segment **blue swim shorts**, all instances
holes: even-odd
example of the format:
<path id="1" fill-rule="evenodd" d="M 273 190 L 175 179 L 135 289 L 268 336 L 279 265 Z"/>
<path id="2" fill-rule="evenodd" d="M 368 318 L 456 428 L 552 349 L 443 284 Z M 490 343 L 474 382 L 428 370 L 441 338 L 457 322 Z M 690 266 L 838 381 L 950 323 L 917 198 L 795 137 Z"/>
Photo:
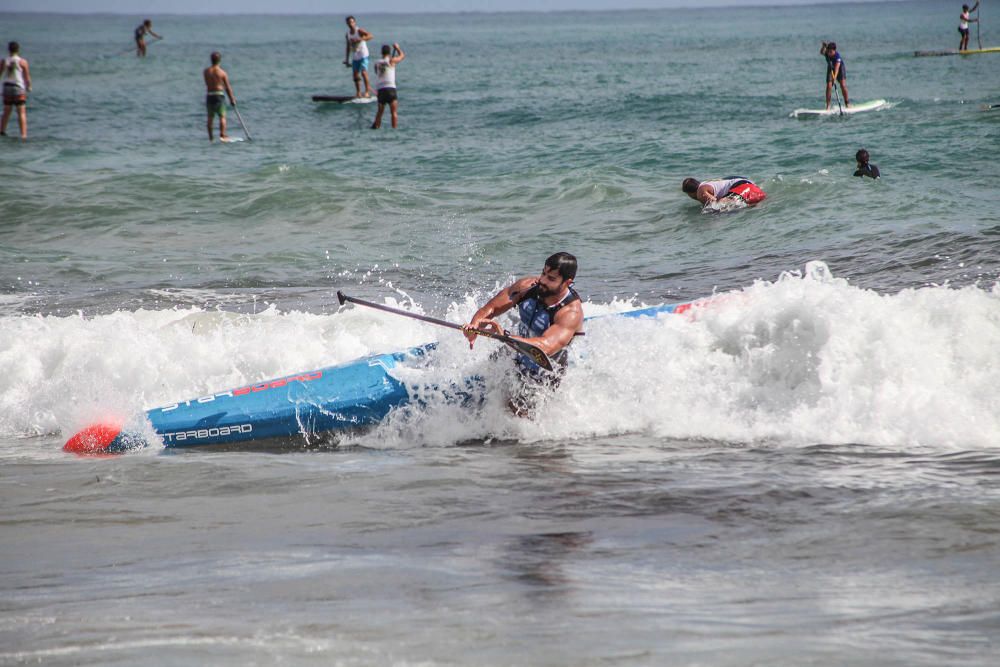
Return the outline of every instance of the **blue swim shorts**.
<path id="1" fill-rule="evenodd" d="M 364 70 L 368 70 L 369 57 L 365 57 L 357 60 L 352 60 L 352 69 L 353 73 L 357 74 Z"/>

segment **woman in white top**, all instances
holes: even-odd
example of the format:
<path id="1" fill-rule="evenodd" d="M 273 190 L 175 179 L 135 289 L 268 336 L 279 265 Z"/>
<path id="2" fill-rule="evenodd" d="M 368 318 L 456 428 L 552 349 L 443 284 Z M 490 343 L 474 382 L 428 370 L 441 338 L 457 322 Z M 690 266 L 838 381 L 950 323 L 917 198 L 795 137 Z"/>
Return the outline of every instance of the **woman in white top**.
<path id="1" fill-rule="evenodd" d="M 28 61 L 19 55 L 19 44 L 13 41 L 8 44 L 9 56 L 0 62 L 0 78 L 3 84 L 3 112 L 0 121 L 0 135 L 6 135 L 6 128 L 12 111 L 16 107 L 21 138 L 26 140 L 27 134 L 26 105 L 27 92 L 31 91 L 31 82 Z"/>

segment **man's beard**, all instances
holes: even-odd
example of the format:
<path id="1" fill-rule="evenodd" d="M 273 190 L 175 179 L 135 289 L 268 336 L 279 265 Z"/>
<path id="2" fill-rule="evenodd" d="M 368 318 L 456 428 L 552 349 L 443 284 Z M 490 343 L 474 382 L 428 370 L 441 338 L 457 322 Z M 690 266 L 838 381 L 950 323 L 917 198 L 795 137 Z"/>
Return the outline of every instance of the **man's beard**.
<path id="1" fill-rule="evenodd" d="M 551 296 L 556 293 L 557 290 L 551 289 L 540 283 L 536 283 L 537 295 L 541 298 L 545 298 Z"/>

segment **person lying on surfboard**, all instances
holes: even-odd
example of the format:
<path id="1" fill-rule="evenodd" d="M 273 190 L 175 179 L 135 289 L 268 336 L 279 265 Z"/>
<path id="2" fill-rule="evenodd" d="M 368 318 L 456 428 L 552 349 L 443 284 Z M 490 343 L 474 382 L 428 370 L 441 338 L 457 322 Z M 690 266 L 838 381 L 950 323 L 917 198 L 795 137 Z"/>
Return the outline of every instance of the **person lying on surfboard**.
<path id="1" fill-rule="evenodd" d="M 749 206 L 753 206 L 766 198 L 766 193 L 762 190 L 751 180 L 745 177 L 731 176 L 723 179 L 705 181 L 701 182 L 691 177 L 685 179 L 682 183 L 682 190 L 705 207 L 709 206 L 718 201 L 729 198 L 742 200 Z"/>
<path id="2" fill-rule="evenodd" d="M 975 11 L 979 5 L 978 0 L 972 8 L 963 3 L 958 30 L 961 36 L 959 50 L 968 50 L 969 32 L 969 22 L 978 22 L 978 18 L 970 18 L 970 12 Z"/>
<path id="3" fill-rule="evenodd" d="M 848 91 L 846 83 L 846 68 L 842 58 L 837 49 L 836 42 L 822 42 L 820 54 L 825 57 L 827 63 L 826 86 L 825 97 L 826 105 L 826 109 L 830 109 L 831 99 L 831 91 L 836 82 L 839 82 L 843 95 L 845 107 L 850 106 Z"/>
<path id="4" fill-rule="evenodd" d="M 497 333 L 503 332 L 503 328 L 494 318 L 516 307 L 521 318 L 516 337 L 538 347 L 550 357 L 555 371 L 551 373 L 542 369 L 528 356 L 520 353 L 515 359 L 515 368 L 521 380 L 521 390 L 510 397 L 509 404 L 512 411 L 519 416 L 530 416 L 539 389 L 556 387 L 565 368 L 568 355 L 567 347 L 583 326 L 583 312 L 580 297 L 572 287 L 577 271 L 577 259 L 567 252 L 558 252 L 546 258 L 541 275 L 524 277 L 498 292 L 491 300 L 477 311 L 463 331 L 472 349 L 477 337 L 474 329 L 483 329 Z"/>
<path id="5" fill-rule="evenodd" d="M 880 179 L 880 171 L 877 165 L 871 164 L 869 154 L 866 149 L 862 148 L 856 152 L 857 170 L 852 174 L 856 177 L 869 177 L 873 179 Z"/>
<path id="6" fill-rule="evenodd" d="M 207 128 L 209 141 L 213 141 L 213 119 L 216 114 L 219 118 L 219 133 L 220 141 L 228 141 L 226 130 L 227 125 L 226 118 L 225 96 L 228 96 L 231 106 L 236 107 L 236 100 L 229 82 L 228 75 L 221 67 L 221 53 L 217 51 L 210 55 L 212 65 L 203 71 L 207 92 L 206 98 L 207 120 Z"/>

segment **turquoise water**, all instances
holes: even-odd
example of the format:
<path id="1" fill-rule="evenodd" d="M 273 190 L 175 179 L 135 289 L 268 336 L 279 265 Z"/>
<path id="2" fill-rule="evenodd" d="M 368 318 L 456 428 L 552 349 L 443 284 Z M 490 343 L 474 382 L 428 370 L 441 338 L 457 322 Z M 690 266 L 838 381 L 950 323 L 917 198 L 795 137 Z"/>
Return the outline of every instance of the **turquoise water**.
<path id="1" fill-rule="evenodd" d="M 360 25 L 408 53 L 399 70 L 400 130 L 371 131 L 374 107 L 316 105 L 311 94 L 350 94 L 341 16 L 151 17 L 163 40 L 142 61 L 126 53 L 138 17 L 0 15 L 0 41 L 20 40 L 34 78 L 27 142 L 0 140 L 0 559 L 0 663 L 101 664 L 157 659 L 163 664 L 275 662 L 360 664 L 993 665 L 996 661 L 1000 414 L 1000 249 L 1000 113 L 979 108 L 1000 101 L 999 55 L 914 59 L 912 51 L 956 48 L 956 5 L 910 2 L 806 7 L 577 13 L 358 16 Z M 429 396 L 423 409 L 402 412 L 371 433 L 275 451 L 144 453 L 82 461 L 59 451 L 66 437 L 90 422 L 270 378 L 439 339 L 443 362 L 408 378 L 425 383 L 470 374 L 500 376 L 502 363 L 443 329 L 336 305 L 336 289 L 462 322 L 500 286 L 539 267 L 557 249 L 576 253 L 587 315 L 732 291 L 740 295 L 698 318 L 592 324 L 548 415 L 531 423 L 511 417 L 497 400 L 471 412 Z M 254 142 L 210 145 L 205 136 L 201 71 L 218 48 Z M 792 110 L 823 105 L 822 39 L 839 42 L 853 101 L 885 98 L 891 108 L 846 118 L 796 120 Z M 735 174 L 751 176 L 769 195 L 755 210 L 707 215 L 680 191 L 681 180 Z M 854 152 L 863 145 L 884 173 L 879 182 L 852 178 Z M 986 13 L 983 46 L 1000 44 Z"/>

